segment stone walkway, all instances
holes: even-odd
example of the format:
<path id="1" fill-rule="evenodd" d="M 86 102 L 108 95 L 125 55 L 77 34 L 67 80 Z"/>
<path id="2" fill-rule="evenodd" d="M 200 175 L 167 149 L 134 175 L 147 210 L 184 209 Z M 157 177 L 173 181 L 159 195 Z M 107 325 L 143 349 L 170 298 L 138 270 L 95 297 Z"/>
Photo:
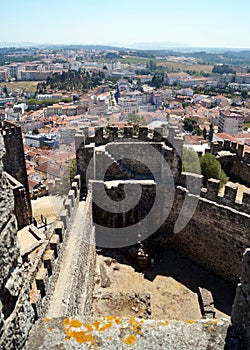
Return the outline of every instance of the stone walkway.
<path id="1" fill-rule="evenodd" d="M 86 217 L 86 209 L 85 202 L 81 201 L 78 206 L 73 223 L 72 227 L 70 231 L 69 238 L 65 248 L 65 252 L 63 260 L 61 264 L 59 276 L 55 286 L 55 288 L 50 304 L 47 315 L 47 317 L 58 317 L 63 315 L 67 306 L 65 303 L 65 295 L 67 295 L 66 291 L 70 289 L 71 284 L 72 280 L 72 275 L 75 272 L 73 268 L 76 259 L 77 259 L 79 247 L 81 241 L 84 237 L 83 227 L 83 223 Z"/>

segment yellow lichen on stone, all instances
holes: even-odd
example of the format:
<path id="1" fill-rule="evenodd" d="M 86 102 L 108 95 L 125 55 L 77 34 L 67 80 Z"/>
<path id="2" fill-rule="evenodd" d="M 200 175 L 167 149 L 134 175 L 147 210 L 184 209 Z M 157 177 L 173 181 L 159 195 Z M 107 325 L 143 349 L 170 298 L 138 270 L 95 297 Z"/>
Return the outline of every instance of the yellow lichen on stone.
<path id="1" fill-rule="evenodd" d="M 96 330 L 99 330 L 100 325 L 100 321 L 98 320 L 96 320 L 92 323 Z"/>
<path id="2" fill-rule="evenodd" d="M 195 320 L 186 320 L 186 323 L 190 324 L 194 324 L 195 322 Z"/>
<path id="3" fill-rule="evenodd" d="M 89 324 L 84 324 L 84 327 L 87 328 L 88 332 L 92 332 L 93 330 L 93 326 Z"/>
<path id="4" fill-rule="evenodd" d="M 74 319 L 76 320 L 72 320 L 71 323 L 71 327 L 73 327 L 77 328 L 82 326 L 82 322 L 79 322 L 81 321 Z"/>
<path id="5" fill-rule="evenodd" d="M 99 328 L 99 331 L 102 332 L 109 328 L 111 328 L 112 324 L 112 320 L 111 322 L 106 323 L 105 322 L 103 326 Z"/>
<path id="6" fill-rule="evenodd" d="M 69 326 L 71 323 L 71 321 L 69 317 L 67 317 L 63 322 L 64 327 L 65 326 Z"/>
<path id="7" fill-rule="evenodd" d="M 163 321 L 159 321 L 158 323 L 160 324 L 158 325 L 165 326 L 169 325 L 170 322 L 167 320 Z"/>
<path id="8" fill-rule="evenodd" d="M 118 325 L 120 325 L 122 322 L 120 318 L 118 317 L 114 317 L 114 322 Z"/>
<path id="9" fill-rule="evenodd" d="M 44 322 L 48 322 L 52 319 L 50 317 L 46 317 L 45 319 L 44 317 Z"/>
<path id="10" fill-rule="evenodd" d="M 47 332 L 52 332 L 54 330 L 50 327 L 49 326 L 47 330 L 49 331 Z"/>
<path id="11" fill-rule="evenodd" d="M 132 335 L 122 337 L 122 341 L 126 344 L 129 345 L 133 345 L 136 341 L 136 336 L 134 334 L 130 334 Z"/>
<path id="12" fill-rule="evenodd" d="M 92 345 L 96 344 L 95 343 L 95 339 L 92 334 L 88 333 L 84 331 L 76 331 L 69 328 L 70 329 L 66 329 L 66 334 L 67 336 L 72 338 L 78 342 L 79 343 L 84 343 L 91 342 Z"/>
<path id="13" fill-rule="evenodd" d="M 70 340 L 68 339 L 72 338 L 79 343 L 85 343 L 90 342 L 92 346 L 93 345 L 94 345 L 96 341 L 94 337 L 94 336 L 89 332 L 93 330 L 92 326 L 87 324 L 83 326 L 87 327 L 87 331 L 80 330 L 76 330 L 75 328 L 79 328 L 83 325 L 80 321 L 76 320 L 71 320 L 68 316 L 63 322 L 64 329 L 66 334 L 65 340 Z"/>
<path id="14" fill-rule="evenodd" d="M 210 324 L 215 325 L 218 323 L 218 320 L 210 320 L 210 322 L 209 320 Z"/>

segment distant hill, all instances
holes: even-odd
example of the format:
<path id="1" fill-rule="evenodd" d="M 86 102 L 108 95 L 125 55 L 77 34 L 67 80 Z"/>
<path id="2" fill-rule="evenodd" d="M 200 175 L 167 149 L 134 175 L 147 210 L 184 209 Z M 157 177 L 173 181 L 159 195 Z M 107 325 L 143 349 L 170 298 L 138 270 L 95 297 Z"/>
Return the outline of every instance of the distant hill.
<path id="1" fill-rule="evenodd" d="M 127 46 L 130 48 L 138 50 L 164 50 L 186 48 L 192 48 L 189 46 L 181 43 L 171 42 L 140 42 L 138 43 L 128 44 Z"/>
<path id="2" fill-rule="evenodd" d="M 20 43 L 0 42 L 0 47 L 8 47 L 25 48 L 29 47 L 34 48 L 49 49 L 53 50 L 54 49 L 75 49 L 96 50 L 128 50 L 130 49 L 124 47 L 118 46 L 120 47 L 108 45 L 94 45 L 87 44 L 89 45 L 79 44 L 60 44 L 46 43 L 40 44 L 42 43 L 22 42 Z"/>

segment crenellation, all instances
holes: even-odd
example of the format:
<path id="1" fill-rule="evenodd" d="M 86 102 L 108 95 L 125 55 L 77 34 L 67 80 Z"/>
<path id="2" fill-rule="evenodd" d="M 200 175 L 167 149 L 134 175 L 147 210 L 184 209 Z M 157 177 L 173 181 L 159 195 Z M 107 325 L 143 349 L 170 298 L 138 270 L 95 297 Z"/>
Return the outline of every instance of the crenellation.
<path id="1" fill-rule="evenodd" d="M 40 292 L 42 297 L 44 297 L 46 294 L 47 289 L 48 285 L 48 270 L 42 266 L 41 266 L 38 271 L 36 277 L 36 284 L 37 288 Z"/>
<path id="2" fill-rule="evenodd" d="M 178 131 L 178 127 L 172 126 L 168 128 L 169 132 L 168 137 L 170 143 L 173 144 L 174 140 L 174 138 L 177 134 L 179 130 Z"/>
<path id="3" fill-rule="evenodd" d="M 227 151 L 230 151 L 231 149 L 231 141 L 229 139 L 225 139 L 227 140 L 224 140 L 224 144 L 223 149 Z"/>
<path id="4" fill-rule="evenodd" d="M 236 153 L 239 159 L 241 160 L 243 158 L 244 148 L 244 144 L 238 144 L 238 146 L 236 150 Z"/>
<path id="5" fill-rule="evenodd" d="M 31 305 L 34 311 L 34 321 L 38 320 L 38 318 L 42 317 L 42 299 L 40 290 L 38 289 L 33 288 L 30 292 L 30 299 Z"/>
<path id="6" fill-rule="evenodd" d="M 123 131 L 124 129 L 123 138 L 133 138 L 133 133 L 134 129 L 133 126 L 124 126 Z"/>
<path id="7" fill-rule="evenodd" d="M 65 231 L 67 229 L 69 225 L 69 222 L 68 211 L 65 209 L 61 211 L 60 216 L 60 221 L 62 221 L 64 226 Z"/>
<path id="8" fill-rule="evenodd" d="M 95 127 L 95 131 L 94 138 L 96 144 L 103 144 L 104 141 L 105 143 L 104 136 L 104 128 L 102 127 Z"/>
<path id="9" fill-rule="evenodd" d="M 178 152 L 179 158 L 180 156 L 182 160 L 183 154 L 183 147 L 184 141 L 182 137 L 176 137 L 178 136 L 174 137 L 173 141 L 173 145 L 176 150 Z"/>
<path id="10" fill-rule="evenodd" d="M 151 141 L 156 142 L 162 142 L 164 140 L 163 133 L 163 128 L 161 127 L 157 127 L 159 128 L 154 128 L 153 133 L 153 140 Z"/>
<path id="11" fill-rule="evenodd" d="M 148 139 L 148 127 L 145 127 L 139 126 L 139 133 L 138 138 L 142 141 L 147 141 Z"/>
<path id="12" fill-rule="evenodd" d="M 245 152 L 243 157 L 243 161 L 249 164 L 250 164 L 250 152 Z"/>
<path id="13" fill-rule="evenodd" d="M 51 276 L 53 271 L 53 266 L 55 263 L 55 259 L 54 250 L 49 249 L 45 251 L 45 255 L 43 257 L 44 269 L 45 267 L 48 271 L 48 275 Z"/>
<path id="14" fill-rule="evenodd" d="M 216 141 L 212 141 L 210 145 L 211 153 L 211 154 L 216 155 L 217 155 L 218 151 L 219 153 L 220 148 L 219 143 Z"/>
<path id="15" fill-rule="evenodd" d="M 187 172 L 183 172 L 181 173 L 180 182 L 180 186 L 185 187 L 183 188 L 188 188 L 189 193 L 191 193 L 197 195 L 201 195 L 201 188 L 203 176 L 199 174 L 196 174 Z"/>
<path id="16" fill-rule="evenodd" d="M 220 180 L 214 179 L 208 179 L 207 186 L 206 198 L 213 201 L 216 201 L 219 191 L 220 185 Z"/>
<path id="17" fill-rule="evenodd" d="M 230 185 L 226 185 L 225 187 L 224 194 L 222 198 L 222 204 L 224 204 L 230 206 L 234 206 L 236 200 L 237 192 L 238 188 L 236 186 Z"/>
<path id="18" fill-rule="evenodd" d="M 63 242 L 64 237 L 65 233 L 64 223 L 62 221 L 58 221 L 55 226 L 54 228 L 55 234 L 59 236 L 59 239 L 60 243 Z"/>
<path id="19" fill-rule="evenodd" d="M 117 139 L 118 137 L 118 128 L 113 126 L 110 126 L 109 129 L 108 141 L 111 142 Z"/>
<path id="20" fill-rule="evenodd" d="M 58 234 L 54 233 L 53 234 L 51 238 L 49 243 L 50 247 L 50 249 L 54 251 L 55 259 L 58 257 L 59 245 L 59 243 L 60 239 Z"/>
<path id="21" fill-rule="evenodd" d="M 85 144 L 85 142 L 86 140 L 84 135 L 82 131 L 78 131 L 75 136 L 75 150 L 78 150 L 80 148 L 81 144 Z"/>
<path id="22" fill-rule="evenodd" d="M 76 206 L 75 191 L 74 190 L 70 190 L 68 193 L 68 198 L 71 202 L 71 206 L 73 207 L 77 207 Z"/>
<path id="23" fill-rule="evenodd" d="M 70 218 L 72 214 L 72 206 L 71 201 L 70 199 L 66 199 L 64 205 L 65 208 L 68 214 L 69 219 Z"/>

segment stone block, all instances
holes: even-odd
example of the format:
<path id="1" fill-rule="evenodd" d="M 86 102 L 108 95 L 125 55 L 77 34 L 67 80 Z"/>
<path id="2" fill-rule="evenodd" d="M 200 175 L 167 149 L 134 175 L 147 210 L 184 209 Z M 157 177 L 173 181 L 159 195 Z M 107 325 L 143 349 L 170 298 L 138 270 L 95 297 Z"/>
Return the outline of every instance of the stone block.
<path id="1" fill-rule="evenodd" d="M 244 148 L 244 144 L 238 144 L 238 146 L 236 152 L 237 155 L 239 159 L 242 159 L 243 157 Z"/>
<path id="2" fill-rule="evenodd" d="M 78 197 L 78 191 L 79 193 L 77 182 L 73 182 L 71 186 L 71 189 L 74 191 L 75 199 L 79 198 Z"/>
<path id="3" fill-rule="evenodd" d="M 76 203 L 74 190 L 70 190 L 68 194 L 68 198 L 71 202 L 71 206 L 74 207 L 76 206 Z"/>
<path id="4" fill-rule="evenodd" d="M 74 178 L 74 182 L 76 182 L 78 187 L 79 190 L 80 188 L 81 183 L 81 179 L 80 175 L 76 175 Z"/>
<path id="5" fill-rule="evenodd" d="M 139 130 L 139 136 L 138 138 L 143 141 L 146 141 L 148 136 L 148 128 L 146 127 L 141 127 L 140 125 Z"/>
<path id="6" fill-rule="evenodd" d="M 42 316 L 42 301 L 41 294 L 39 289 L 32 289 L 30 292 L 30 301 L 34 311 L 35 315 L 35 321 Z"/>
<path id="7" fill-rule="evenodd" d="M 39 288 L 41 295 L 41 297 L 44 297 L 46 294 L 48 282 L 48 270 L 42 266 L 41 266 L 37 273 L 36 278 L 36 284 L 38 290 Z"/>
<path id="8" fill-rule="evenodd" d="M 219 190 L 220 184 L 220 180 L 214 179 L 209 179 L 207 183 L 207 194 L 206 198 L 213 201 L 216 201 Z"/>
<path id="9" fill-rule="evenodd" d="M 59 257 L 58 256 L 59 242 L 60 238 L 59 240 L 59 235 L 54 233 L 51 238 L 50 241 L 50 250 L 51 248 L 54 252 L 55 258 Z"/>
<path id="10" fill-rule="evenodd" d="M 245 152 L 244 154 L 243 161 L 249 164 L 250 164 L 250 152 Z"/>
<path id="11" fill-rule="evenodd" d="M 226 204 L 231 206 L 234 205 L 236 199 L 237 191 L 237 187 L 230 185 L 226 185 L 225 188 L 224 195 L 222 199 L 222 203 Z"/>
<path id="12" fill-rule="evenodd" d="M 133 127 L 131 126 L 124 126 L 124 132 L 123 137 L 126 138 L 132 138 L 133 136 Z"/>
<path id="13" fill-rule="evenodd" d="M 67 211 L 69 219 L 71 217 L 72 213 L 72 208 L 71 201 L 70 199 L 66 199 L 64 206 Z"/>
<path id="14" fill-rule="evenodd" d="M 153 141 L 160 142 L 164 141 L 163 140 L 163 128 L 159 127 L 160 128 L 154 128 L 153 135 Z"/>
<path id="15" fill-rule="evenodd" d="M 229 151 L 230 151 L 231 147 L 231 141 L 229 139 L 225 139 L 227 140 L 224 140 L 224 148 L 223 146 L 224 150 Z"/>
<path id="16" fill-rule="evenodd" d="M 231 144 L 231 151 L 232 153 L 236 153 L 237 143 L 237 142 L 232 141 Z"/>
<path id="17" fill-rule="evenodd" d="M 103 127 L 95 127 L 95 141 L 97 144 L 102 142 L 103 140 L 103 134 L 104 132 Z"/>
<path id="18" fill-rule="evenodd" d="M 68 226 L 69 222 L 68 216 L 68 212 L 65 208 L 65 210 L 62 210 L 60 214 L 60 221 L 62 221 L 64 226 L 65 231 L 66 230 Z"/>
<path id="19" fill-rule="evenodd" d="M 110 126 L 109 129 L 109 141 L 112 141 L 118 138 L 118 128 L 116 127 Z"/>
<path id="20" fill-rule="evenodd" d="M 56 225 L 54 229 L 55 235 L 56 233 L 59 237 L 59 241 L 62 242 L 64 237 L 64 223 L 61 221 L 59 221 Z"/>
<path id="21" fill-rule="evenodd" d="M 45 251 L 45 254 L 43 258 L 44 266 L 48 271 L 48 275 L 51 276 L 53 271 L 53 267 L 55 258 L 54 254 L 54 250 L 53 250 L 50 249 Z"/>

